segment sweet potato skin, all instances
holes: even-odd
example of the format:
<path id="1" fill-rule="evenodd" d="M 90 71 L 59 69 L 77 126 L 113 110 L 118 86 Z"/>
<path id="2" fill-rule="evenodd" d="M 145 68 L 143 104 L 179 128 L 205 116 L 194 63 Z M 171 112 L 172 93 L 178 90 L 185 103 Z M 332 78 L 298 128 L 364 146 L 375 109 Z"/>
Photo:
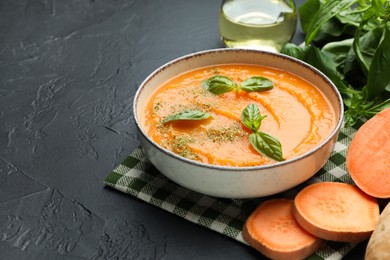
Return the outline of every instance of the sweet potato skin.
<path id="1" fill-rule="evenodd" d="M 377 225 L 372 235 L 369 240 L 366 250 L 365 259 L 368 260 L 375 260 L 390 259 L 390 201 L 381 214 Z"/>

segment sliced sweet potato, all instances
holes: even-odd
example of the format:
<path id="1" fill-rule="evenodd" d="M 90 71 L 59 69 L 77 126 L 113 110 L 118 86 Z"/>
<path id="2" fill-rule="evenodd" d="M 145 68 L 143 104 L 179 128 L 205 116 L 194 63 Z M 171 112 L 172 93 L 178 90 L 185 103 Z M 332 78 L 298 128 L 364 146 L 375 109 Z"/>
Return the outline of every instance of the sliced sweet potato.
<path id="1" fill-rule="evenodd" d="M 273 259 L 302 259 L 316 252 L 320 247 L 323 241 L 305 231 L 296 221 L 293 215 L 293 201 L 286 199 L 271 199 L 261 204 L 250 216 L 245 223 L 242 234 L 245 241 L 264 255 Z"/>
<path id="2" fill-rule="evenodd" d="M 368 243 L 366 250 L 365 259 L 368 260 L 377 260 L 390 259 L 390 202 L 384 209 L 381 214 L 377 225 Z"/>
<path id="3" fill-rule="evenodd" d="M 346 159 L 347 168 L 352 178 L 358 187 L 369 195 L 379 198 L 390 198 L 390 107 L 377 114 L 360 127 L 350 144 Z"/>
<path id="4" fill-rule="evenodd" d="M 379 216 L 379 206 L 376 198 L 371 197 L 363 192 L 357 187 L 351 184 L 332 182 L 323 182 L 310 185 L 301 190 L 294 199 L 294 215 L 298 223 L 306 230 L 314 235 L 327 240 L 350 242 L 355 242 L 364 240 L 369 238 L 373 231 L 377 223 Z"/>

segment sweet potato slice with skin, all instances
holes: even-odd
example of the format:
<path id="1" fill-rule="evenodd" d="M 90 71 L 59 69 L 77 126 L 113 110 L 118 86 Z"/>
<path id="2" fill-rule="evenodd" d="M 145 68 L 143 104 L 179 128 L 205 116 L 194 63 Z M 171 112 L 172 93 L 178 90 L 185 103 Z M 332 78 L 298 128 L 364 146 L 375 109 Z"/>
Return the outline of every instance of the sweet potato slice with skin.
<path id="1" fill-rule="evenodd" d="M 288 199 L 271 199 L 261 204 L 250 216 L 245 223 L 242 234 L 245 241 L 264 255 L 273 259 L 302 259 L 312 254 L 318 250 L 322 244 L 323 240 L 316 237 L 305 231 L 296 221 L 293 215 L 293 201 Z"/>
<path id="2" fill-rule="evenodd" d="M 346 159 L 347 168 L 353 180 L 360 189 L 372 196 L 379 198 L 390 198 L 390 107 L 377 114 L 362 125 L 356 133 L 350 144 Z"/>
<path id="3" fill-rule="evenodd" d="M 384 209 L 381 214 L 377 225 L 367 245 L 365 257 L 366 260 L 375 260 L 390 259 L 390 202 Z"/>
<path id="4" fill-rule="evenodd" d="M 358 242 L 369 238 L 373 231 L 377 223 L 379 216 L 379 207 L 377 199 L 366 194 L 357 187 L 351 184 L 332 182 L 322 182 L 308 185 L 298 193 L 294 200 L 294 215 L 298 223 L 306 230 L 314 235 L 327 240 L 346 242 Z"/>

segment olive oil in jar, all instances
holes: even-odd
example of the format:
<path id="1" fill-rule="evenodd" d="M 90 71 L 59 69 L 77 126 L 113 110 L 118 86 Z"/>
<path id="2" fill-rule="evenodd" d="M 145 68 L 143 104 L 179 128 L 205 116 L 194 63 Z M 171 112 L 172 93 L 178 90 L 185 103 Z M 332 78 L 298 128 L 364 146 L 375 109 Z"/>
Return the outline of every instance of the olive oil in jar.
<path id="1" fill-rule="evenodd" d="M 224 0 L 222 3 L 219 16 L 219 28 L 222 39 L 226 47 L 237 48 L 247 48 L 265 50 L 275 52 L 279 52 L 284 45 L 292 39 L 296 28 L 297 20 L 296 8 L 293 0 Z"/>

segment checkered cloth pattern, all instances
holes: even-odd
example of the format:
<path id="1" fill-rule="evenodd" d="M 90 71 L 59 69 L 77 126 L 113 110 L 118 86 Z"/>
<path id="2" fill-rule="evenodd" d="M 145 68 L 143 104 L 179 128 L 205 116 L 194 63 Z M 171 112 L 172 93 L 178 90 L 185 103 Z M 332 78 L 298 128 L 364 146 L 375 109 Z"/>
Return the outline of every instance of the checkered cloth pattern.
<path id="1" fill-rule="evenodd" d="M 311 178 L 304 183 L 288 191 L 271 196 L 253 199 L 229 199 L 212 197 L 195 192 L 182 187 L 171 181 L 163 175 L 146 159 L 142 148 L 137 148 L 118 166 L 106 177 L 105 184 L 118 190 L 131 195 L 151 204 L 197 224 L 225 235 L 246 244 L 242 237 L 241 231 L 246 220 L 256 207 L 262 202 L 268 199 L 281 197 L 292 198 L 304 187 L 312 183 L 327 181 L 350 183 L 354 183 L 346 170 L 345 159 L 348 146 L 355 132 L 364 122 L 360 122 L 352 128 L 342 128 L 339 135 L 334 151 L 325 166 Z M 312 255 L 309 259 L 327 259 L 331 260 L 342 259 L 354 246 L 354 244 L 327 241 L 319 251 Z"/>

